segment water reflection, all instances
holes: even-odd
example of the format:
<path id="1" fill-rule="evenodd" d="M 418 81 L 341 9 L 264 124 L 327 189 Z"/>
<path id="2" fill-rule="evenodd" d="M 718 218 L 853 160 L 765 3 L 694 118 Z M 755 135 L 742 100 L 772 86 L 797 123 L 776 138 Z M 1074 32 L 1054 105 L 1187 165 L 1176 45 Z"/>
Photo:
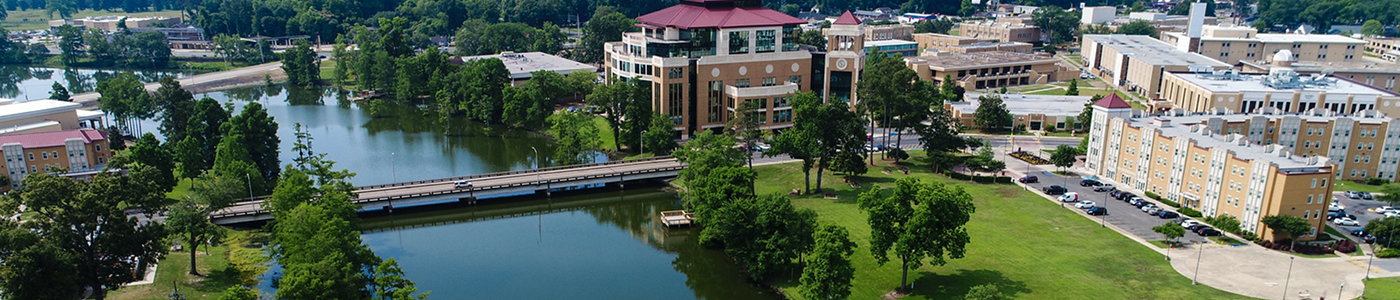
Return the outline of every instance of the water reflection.
<path id="1" fill-rule="evenodd" d="M 421 290 L 432 290 L 435 297 L 489 299 L 775 299 L 775 295 L 750 283 L 721 252 L 704 248 L 697 243 L 698 230 L 668 230 L 655 221 L 654 216 L 661 211 L 677 209 L 681 205 L 673 193 L 662 192 L 651 186 L 620 192 L 611 187 L 576 195 L 466 207 L 439 207 L 426 212 L 413 212 L 367 219 L 364 225 L 364 240 L 382 257 L 395 257 Z"/>
<path id="2" fill-rule="evenodd" d="M 33 99 L 44 99 L 48 97 L 54 82 L 58 82 L 63 85 L 73 94 L 85 93 L 95 91 L 96 83 L 126 70 L 70 69 L 58 69 L 37 67 L 6 65 L 0 65 L 0 98 L 9 98 L 22 100 Z M 189 72 L 167 71 L 152 71 L 136 70 L 132 72 L 143 82 L 155 82 L 161 78 L 171 76 L 182 77 L 194 74 Z"/>

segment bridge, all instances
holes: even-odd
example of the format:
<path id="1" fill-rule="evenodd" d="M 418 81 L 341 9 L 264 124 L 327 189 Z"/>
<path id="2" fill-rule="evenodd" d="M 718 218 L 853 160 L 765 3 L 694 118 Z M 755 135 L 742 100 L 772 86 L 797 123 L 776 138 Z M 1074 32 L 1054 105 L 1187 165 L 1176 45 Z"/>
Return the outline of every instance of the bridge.
<path id="1" fill-rule="evenodd" d="M 616 184 L 620 186 L 628 182 L 661 179 L 675 177 L 685 166 L 673 157 L 655 157 L 650 158 L 504 172 L 358 187 L 354 190 L 358 197 L 351 202 L 361 205 L 363 211 L 398 207 L 460 202 L 474 203 L 481 199 L 498 199 L 542 193 L 549 194 L 553 191 L 578 189 Z M 268 197 L 264 196 L 240 202 L 210 214 L 214 224 L 230 225 L 266 221 L 274 218 L 263 204 Z M 454 182 L 466 180 L 472 183 L 472 187 L 457 187 Z"/>

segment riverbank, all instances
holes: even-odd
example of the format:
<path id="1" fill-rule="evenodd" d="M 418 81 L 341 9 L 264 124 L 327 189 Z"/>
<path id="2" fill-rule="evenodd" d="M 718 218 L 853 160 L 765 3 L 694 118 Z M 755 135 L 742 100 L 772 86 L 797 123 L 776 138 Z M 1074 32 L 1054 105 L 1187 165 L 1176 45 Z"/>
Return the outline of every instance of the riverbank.
<path id="1" fill-rule="evenodd" d="M 160 260 L 155 280 L 152 284 L 124 287 L 107 295 L 108 299 L 117 300 L 154 300 L 167 299 L 171 292 L 177 288 L 189 300 L 209 300 L 218 299 L 228 288 L 236 286 L 256 286 L 258 276 L 266 271 L 269 258 L 262 250 L 262 241 L 264 235 L 255 231 L 242 231 L 228 230 L 228 236 L 222 244 L 208 248 L 207 253 L 202 246 L 196 256 L 198 269 L 202 276 L 188 275 L 189 261 L 188 245 L 181 251 L 168 253 L 164 259 Z"/>
<path id="2" fill-rule="evenodd" d="M 1024 299 L 1076 299 L 1099 298 L 1150 299 L 1243 299 L 1247 298 L 1202 285 L 1191 285 L 1190 280 L 1180 275 L 1156 252 L 1116 232 L 1100 228 L 1098 224 L 1053 204 L 1018 186 L 1007 184 L 979 184 L 953 180 L 930 171 L 922 151 L 910 151 L 914 159 L 904 162 L 910 171 L 908 175 L 898 172 L 883 173 L 890 161 L 878 161 L 868 174 L 857 177 L 862 188 L 851 188 L 838 174 L 824 174 L 822 186 L 838 199 L 825 199 L 822 195 L 792 197 L 794 206 L 816 210 L 821 224 L 841 225 L 850 230 L 852 241 L 860 246 L 851 260 L 856 270 L 850 299 L 877 299 L 900 285 L 900 265 L 897 260 L 879 266 L 869 252 L 870 228 L 865 214 L 856 205 L 858 194 L 880 185 L 887 189 L 896 179 L 908 176 L 960 186 L 973 195 L 977 211 L 966 227 L 971 237 L 965 258 L 949 260 L 945 266 L 928 266 L 909 270 L 909 280 L 915 288 L 905 299 L 946 299 L 963 297 L 972 286 L 995 283 L 1005 296 Z M 804 186 L 799 162 L 754 167 L 758 174 L 756 184 L 758 193 L 785 193 Z M 772 283 L 784 289 L 789 298 L 800 299 L 798 278 L 776 278 Z"/>

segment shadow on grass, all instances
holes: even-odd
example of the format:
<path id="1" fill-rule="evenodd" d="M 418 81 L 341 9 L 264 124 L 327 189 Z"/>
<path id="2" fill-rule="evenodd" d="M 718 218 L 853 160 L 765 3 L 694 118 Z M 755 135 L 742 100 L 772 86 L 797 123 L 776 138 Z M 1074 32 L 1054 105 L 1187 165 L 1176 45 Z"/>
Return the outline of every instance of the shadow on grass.
<path id="1" fill-rule="evenodd" d="M 987 284 L 995 284 L 999 292 L 1006 298 L 1013 298 L 1017 295 L 1032 292 L 1024 283 L 1006 278 L 1000 271 L 990 270 L 970 270 L 963 269 L 951 274 L 939 274 L 931 272 L 921 271 L 919 277 L 913 283 L 914 289 L 911 295 L 919 295 L 928 299 L 962 299 L 972 287 Z"/>

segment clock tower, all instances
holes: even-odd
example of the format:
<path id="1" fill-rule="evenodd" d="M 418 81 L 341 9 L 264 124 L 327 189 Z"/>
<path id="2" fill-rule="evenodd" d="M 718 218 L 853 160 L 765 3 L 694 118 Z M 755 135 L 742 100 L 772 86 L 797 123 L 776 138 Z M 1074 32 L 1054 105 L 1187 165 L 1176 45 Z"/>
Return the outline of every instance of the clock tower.
<path id="1" fill-rule="evenodd" d="M 832 25 L 829 29 L 825 30 L 828 52 L 825 57 L 825 65 L 824 78 L 826 79 L 824 101 L 846 101 L 854 108 L 858 98 L 856 87 L 866 56 L 865 50 L 864 25 L 849 11 L 845 11 Z"/>

